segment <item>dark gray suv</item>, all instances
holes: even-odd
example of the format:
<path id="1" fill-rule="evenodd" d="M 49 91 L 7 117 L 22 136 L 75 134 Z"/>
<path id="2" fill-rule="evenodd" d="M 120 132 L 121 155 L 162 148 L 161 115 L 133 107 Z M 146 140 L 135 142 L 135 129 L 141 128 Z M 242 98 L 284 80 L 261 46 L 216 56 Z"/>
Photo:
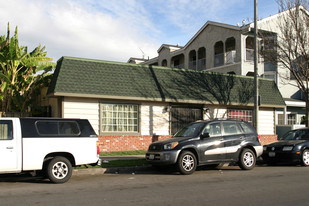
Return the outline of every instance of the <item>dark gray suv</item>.
<path id="1" fill-rule="evenodd" d="M 248 122 L 233 120 L 224 120 L 214 119 L 216 120 L 200 121 L 192 123 L 182 129 L 171 138 L 155 142 L 150 145 L 146 155 L 146 160 L 151 164 L 155 166 L 168 165 L 176 165 L 181 174 L 191 174 L 195 171 L 197 166 L 202 165 L 217 165 L 221 163 L 225 163 L 236 162 L 242 169 L 247 170 L 253 169 L 256 163 L 256 158 L 260 156 L 263 152 L 263 148 L 259 142 L 259 138 L 255 130 Z"/>

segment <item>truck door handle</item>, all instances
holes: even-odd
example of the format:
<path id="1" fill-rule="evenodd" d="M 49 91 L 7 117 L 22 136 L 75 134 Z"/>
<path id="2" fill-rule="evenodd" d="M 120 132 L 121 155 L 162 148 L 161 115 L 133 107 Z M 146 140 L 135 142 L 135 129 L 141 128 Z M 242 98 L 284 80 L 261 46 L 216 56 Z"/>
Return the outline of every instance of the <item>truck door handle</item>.
<path id="1" fill-rule="evenodd" d="M 240 140 L 243 140 L 246 139 L 242 136 L 241 138 L 240 136 Z"/>
<path id="2" fill-rule="evenodd" d="M 6 149 L 13 149 L 13 147 L 6 147 Z"/>

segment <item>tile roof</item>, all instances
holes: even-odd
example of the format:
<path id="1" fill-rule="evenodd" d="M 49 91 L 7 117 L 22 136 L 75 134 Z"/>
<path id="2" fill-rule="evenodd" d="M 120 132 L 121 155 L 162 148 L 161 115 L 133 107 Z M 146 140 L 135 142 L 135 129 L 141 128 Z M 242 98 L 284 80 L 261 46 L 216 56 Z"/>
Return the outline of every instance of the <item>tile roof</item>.
<path id="1" fill-rule="evenodd" d="M 113 62 L 78 58 L 68 57 L 63 57 L 58 60 L 56 69 L 50 86 L 48 91 L 48 95 L 61 96 L 90 97 L 97 98 L 156 101 L 187 103 L 197 103 L 223 105 L 253 105 L 253 90 L 254 86 L 253 78 L 219 73 L 201 72 L 191 70 L 177 69 L 162 67 Z M 259 79 L 261 102 L 261 106 L 270 107 L 282 107 L 286 105 L 274 81 L 263 79 Z"/>

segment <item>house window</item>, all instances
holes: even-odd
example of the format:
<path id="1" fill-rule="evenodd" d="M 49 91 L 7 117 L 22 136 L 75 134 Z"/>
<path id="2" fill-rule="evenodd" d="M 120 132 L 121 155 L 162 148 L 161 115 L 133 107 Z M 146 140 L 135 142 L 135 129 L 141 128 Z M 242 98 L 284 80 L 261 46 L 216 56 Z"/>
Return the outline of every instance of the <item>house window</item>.
<path id="1" fill-rule="evenodd" d="M 288 125 L 292 125 L 296 124 L 296 114 L 289 114 L 287 115 Z"/>
<path id="2" fill-rule="evenodd" d="M 296 124 L 296 114 L 287 114 L 287 121 L 288 125 L 292 125 Z M 285 125 L 284 122 L 284 114 L 278 114 L 278 125 Z"/>
<path id="3" fill-rule="evenodd" d="M 216 42 L 214 48 L 215 53 L 214 64 L 215 67 L 224 65 L 224 46 L 222 41 L 218 41 L 220 42 Z"/>
<path id="4" fill-rule="evenodd" d="M 246 110 L 232 109 L 228 109 L 228 118 L 235 119 L 243 120 L 248 122 L 251 123 L 252 123 L 252 110 Z"/>
<path id="5" fill-rule="evenodd" d="M 112 132 L 118 133 L 116 132 L 134 133 L 138 132 L 139 118 L 139 109 L 138 105 L 128 104 L 101 104 L 101 132 Z"/>
<path id="6" fill-rule="evenodd" d="M 278 125 L 284 125 L 284 115 L 282 114 L 278 114 Z"/>
<path id="7" fill-rule="evenodd" d="M 247 37 L 246 40 L 246 61 L 253 61 L 254 59 L 254 38 L 252 37 Z"/>

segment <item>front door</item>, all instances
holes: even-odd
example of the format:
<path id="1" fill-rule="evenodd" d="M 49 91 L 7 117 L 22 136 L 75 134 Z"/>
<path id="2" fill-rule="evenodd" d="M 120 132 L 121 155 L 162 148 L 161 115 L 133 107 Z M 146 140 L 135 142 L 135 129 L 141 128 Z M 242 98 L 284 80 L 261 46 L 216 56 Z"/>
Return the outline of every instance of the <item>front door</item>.
<path id="1" fill-rule="evenodd" d="M 171 113 L 171 133 L 174 134 L 176 133 L 184 127 L 188 125 L 189 123 L 194 122 L 198 120 L 202 120 L 203 118 L 202 109 L 197 107 L 195 108 L 186 107 L 176 106 L 172 106 Z"/>
<path id="2" fill-rule="evenodd" d="M 17 169 L 18 165 L 18 152 L 17 141 L 15 137 L 14 139 L 13 129 L 13 125 L 12 120 L 0 120 L 0 172 L 7 172 L 14 171 Z"/>

